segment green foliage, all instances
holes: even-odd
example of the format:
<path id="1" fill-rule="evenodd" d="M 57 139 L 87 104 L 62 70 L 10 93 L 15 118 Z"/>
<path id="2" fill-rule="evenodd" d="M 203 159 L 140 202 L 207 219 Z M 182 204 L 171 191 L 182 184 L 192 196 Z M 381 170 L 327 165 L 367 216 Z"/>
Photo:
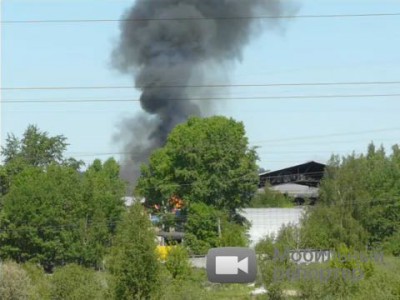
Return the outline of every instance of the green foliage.
<path id="1" fill-rule="evenodd" d="M 19 262 L 23 262 L 31 260 L 39 262 L 49 271 L 56 265 L 72 262 L 98 267 L 111 241 L 112 235 L 115 230 L 115 222 L 118 220 L 124 206 L 121 198 L 123 194 L 124 188 L 118 177 L 118 166 L 114 160 L 109 160 L 104 165 L 96 163 L 102 168 L 96 172 L 92 166 L 82 178 L 78 172 L 72 168 L 61 165 L 50 165 L 44 170 L 34 167 L 27 167 L 19 174 L 15 176 L 9 192 L 3 199 L 3 207 L 0 219 L 0 241 L 3 246 L 0 250 L 1 257 L 11 258 Z"/>
<path id="2" fill-rule="evenodd" d="M 51 276 L 45 273 L 40 265 L 31 263 L 27 263 L 22 265 L 23 269 L 27 272 L 31 282 L 31 288 L 29 294 L 29 300 L 51 300 L 51 279 L 50 281 Z"/>
<path id="3" fill-rule="evenodd" d="M 354 219 L 349 211 L 345 211 L 341 206 L 331 206 L 319 205 L 317 204 L 308 211 L 301 221 L 301 230 L 300 235 L 301 237 L 300 246 L 304 248 L 321 249 L 332 249 L 343 243 L 350 247 L 360 250 L 364 250 L 367 240 L 368 234 L 358 221 Z"/>
<path id="4" fill-rule="evenodd" d="M 117 223 L 124 208 L 122 197 L 126 188 L 119 178 L 119 166 L 114 159 L 109 159 L 103 165 L 98 159 L 82 174 L 78 172 L 80 163 L 72 158 L 66 159 L 62 157 L 67 145 L 65 137 L 61 136 L 50 137 L 46 132 L 41 132 L 36 126 L 29 126 L 21 140 L 10 134 L 2 151 L 5 158 L 5 165 L 0 167 L 1 192 L 4 196 L 0 200 L 0 244 L 0 257 L 13 259 L 19 262 L 33 261 L 41 263 L 46 270 L 51 272 L 54 266 L 73 262 L 97 268 L 101 267 L 104 255 L 108 252 Z"/>
<path id="5" fill-rule="evenodd" d="M 47 132 L 41 132 L 35 125 L 29 125 L 23 135 L 22 140 L 13 135 L 8 135 L 6 139 L 6 146 L 2 149 L 1 153 L 4 157 L 4 161 L 6 164 L 14 160 L 23 160 L 25 164 L 32 166 L 47 166 L 53 163 L 61 164 L 64 160 L 63 153 L 66 149 L 67 145 L 65 137 L 61 135 L 49 137 Z"/>
<path id="6" fill-rule="evenodd" d="M 296 226 L 290 223 L 282 226 L 279 230 L 276 236 L 272 234 L 272 235 L 267 236 L 263 239 L 257 243 L 255 249 L 257 253 L 264 255 L 269 259 L 273 258 L 275 254 L 275 250 L 279 251 L 280 253 L 284 253 L 285 250 L 294 249 L 299 249 L 300 233 L 300 229 Z"/>
<path id="7" fill-rule="evenodd" d="M 391 255 L 398 256 L 400 256 L 400 231 L 398 231 L 386 239 L 383 244 L 383 248 L 385 251 L 387 253 Z"/>
<path id="8" fill-rule="evenodd" d="M 374 265 L 372 259 L 372 257 L 368 257 L 365 252 L 365 259 L 361 259 L 360 255 L 350 248 L 349 248 L 344 244 L 340 244 L 336 250 L 338 255 L 337 255 L 330 260 L 329 263 L 330 268 L 342 269 L 346 269 L 352 272 L 356 272 L 354 274 L 359 277 L 363 277 L 367 278 L 371 277 L 374 272 Z"/>
<path id="9" fill-rule="evenodd" d="M 169 300 L 202 300 L 213 299 L 209 297 L 208 285 L 210 285 L 207 281 L 206 277 L 205 270 L 201 269 L 192 268 L 190 272 L 190 276 L 188 276 L 176 279 L 172 279 L 169 271 L 166 268 L 162 268 L 165 270 L 163 278 L 161 284 L 161 293 L 154 299 Z"/>
<path id="10" fill-rule="evenodd" d="M 103 257 L 108 253 L 108 247 L 110 246 L 112 238 L 116 230 L 116 224 L 120 219 L 125 207 L 122 198 L 124 196 L 125 186 L 119 177 L 119 164 L 113 159 L 109 159 L 102 164 L 100 160 L 95 160 L 83 175 L 82 187 L 83 195 L 83 201 L 80 214 L 81 216 L 80 237 L 81 241 L 79 247 L 76 251 L 79 252 L 80 259 L 80 263 L 98 268 L 101 266 Z"/>
<path id="11" fill-rule="evenodd" d="M 398 271 L 400 268 L 400 259 L 392 257 L 385 257 L 384 264 L 376 264 L 374 272 L 372 276 L 366 280 L 360 281 L 359 288 L 356 292 L 352 297 L 352 299 L 360 300 L 365 299 L 386 299 L 391 300 L 400 299 L 400 275 Z"/>
<path id="12" fill-rule="evenodd" d="M 386 257 L 384 264 L 380 264 L 371 262 L 365 263 L 358 261 L 354 261 L 349 265 L 347 260 L 343 262 L 336 260 L 330 264 L 312 264 L 306 267 L 309 270 L 313 270 L 317 272 L 326 271 L 334 265 L 338 268 L 348 269 L 352 265 L 361 265 L 365 264 L 365 266 L 372 265 L 373 271 L 367 276 L 360 280 L 343 280 L 343 277 L 336 277 L 332 276 L 329 280 L 323 281 L 315 279 L 304 278 L 297 283 L 296 287 L 301 294 L 302 299 L 365 299 L 399 299 L 400 291 L 400 277 L 397 272 L 400 266 L 400 261 L 394 258 Z"/>
<path id="13" fill-rule="evenodd" d="M 287 224 L 282 225 L 278 232 L 275 243 L 279 248 L 296 249 L 298 249 L 300 245 L 300 231 L 299 227 L 291 223 Z"/>
<path id="14" fill-rule="evenodd" d="M 258 180 L 255 150 L 249 148 L 243 124 L 224 117 L 199 118 L 193 117 L 183 124 L 179 125 L 170 133 L 166 145 L 151 155 L 149 165 L 142 166 L 142 174 L 138 182 L 137 191 L 146 198 L 150 204 L 166 204 L 169 198 L 175 195 L 184 200 L 186 204 L 199 203 L 199 202 L 214 206 L 219 209 L 231 211 L 248 205 L 257 187 Z"/>
<path id="15" fill-rule="evenodd" d="M 166 260 L 165 265 L 167 269 L 170 273 L 173 279 L 184 279 L 190 276 L 191 271 L 191 267 L 187 250 L 183 247 L 178 245 L 173 247 L 169 252 Z"/>
<path id="16" fill-rule="evenodd" d="M 203 286 L 199 283 L 188 280 L 173 280 L 175 281 L 165 283 L 165 287 L 163 288 L 163 292 L 158 299 L 163 300 L 206 300 L 212 298 L 207 297 L 207 291 L 205 291 Z"/>
<path id="17" fill-rule="evenodd" d="M 13 178 L 20 173 L 27 167 L 33 167 L 44 168 L 52 164 L 63 165 L 74 168 L 77 171 L 83 163 L 72 158 L 64 158 L 63 154 L 68 145 L 65 137 L 61 135 L 50 137 L 47 132 L 42 132 L 35 125 L 30 125 L 25 131 L 21 140 L 12 134 L 9 134 L 6 139 L 6 145 L 0 149 L 0 153 L 4 158 L 5 165 L 0 168 L 0 194 L 6 195 L 13 181 Z"/>
<path id="18" fill-rule="evenodd" d="M 194 254 L 206 254 L 209 248 L 217 247 L 219 243 L 218 228 L 218 224 L 219 214 L 217 210 L 212 207 L 207 205 L 203 203 L 192 203 L 188 209 L 187 220 L 185 227 L 185 243 L 190 250 Z"/>
<path id="19" fill-rule="evenodd" d="M 0 299 L 5 300 L 23 300 L 28 299 L 29 294 L 31 285 L 31 282 L 25 270 L 20 266 L 14 262 L 8 261 L 4 262 L 0 262 Z"/>
<path id="20" fill-rule="evenodd" d="M 221 231 L 221 236 L 219 240 L 219 247 L 244 247 L 248 246 L 249 242 L 247 234 L 248 226 L 235 223 L 235 222 L 231 221 L 226 217 L 222 216 L 220 219 Z"/>
<path id="21" fill-rule="evenodd" d="M 400 150 L 397 145 L 393 146 L 391 155 L 386 155 L 385 151 L 383 147 L 376 149 L 374 145 L 370 144 L 366 155 L 361 155 L 357 156 L 354 154 L 344 158 L 332 157 L 331 161 L 320 189 L 321 202 L 326 205 L 338 207 L 339 211 L 338 214 L 347 213 L 346 219 L 350 220 L 350 217 L 356 220 L 364 229 L 368 234 L 368 241 L 371 246 L 375 246 L 380 244 L 389 238 L 398 230 L 400 222 Z"/>
<path id="22" fill-rule="evenodd" d="M 93 270 L 86 269 L 80 266 L 74 264 L 70 264 L 60 268 L 57 268 L 51 279 L 51 300 L 59 300 L 98 299 L 105 299 L 104 297 L 106 288 L 100 281 Z"/>
<path id="23" fill-rule="evenodd" d="M 250 204 L 250 207 L 255 208 L 270 208 L 268 207 L 277 208 L 287 208 L 294 207 L 294 199 L 290 198 L 279 192 L 271 190 L 269 185 L 267 183 L 263 191 L 256 194 L 252 200 Z"/>
<path id="24" fill-rule="evenodd" d="M 274 234 L 265 237 L 256 244 L 255 249 L 256 253 L 258 254 L 265 255 L 270 258 L 272 258 L 274 254 L 274 250 L 276 247 Z"/>
<path id="25" fill-rule="evenodd" d="M 287 257 L 283 257 L 277 258 L 277 255 L 281 256 L 289 249 L 298 248 L 296 247 L 298 240 L 298 229 L 295 225 L 288 224 L 280 229 L 276 237 L 273 235 L 267 236 L 256 245 L 255 249 L 258 256 L 258 271 L 259 275 L 257 281 L 265 287 L 268 291 L 269 299 L 284 299 L 284 291 L 286 284 L 285 280 L 280 278 L 280 272 L 285 272 L 290 269 L 293 265 Z"/>
<path id="26" fill-rule="evenodd" d="M 0 221 L 0 242 L 3 246 L 0 250 L 1 257 L 11 258 L 19 262 L 34 260 L 40 262 L 46 269 L 51 270 L 53 266 L 69 260 L 73 255 L 70 251 L 72 245 L 76 243 L 78 239 L 76 226 L 79 224 L 77 216 L 82 203 L 79 185 L 79 174 L 71 168 L 54 165 L 50 165 L 45 172 L 37 168 L 29 167 L 16 176 L 9 192 L 4 198 L 2 215 Z"/>
<path id="27" fill-rule="evenodd" d="M 115 279 L 114 293 L 117 299 L 144 299 L 151 298 L 158 290 L 160 286 L 160 264 L 157 258 L 156 251 L 156 238 L 155 233 L 148 216 L 140 204 L 134 204 L 128 211 L 119 225 L 112 252 L 109 263 L 109 268 Z"/>

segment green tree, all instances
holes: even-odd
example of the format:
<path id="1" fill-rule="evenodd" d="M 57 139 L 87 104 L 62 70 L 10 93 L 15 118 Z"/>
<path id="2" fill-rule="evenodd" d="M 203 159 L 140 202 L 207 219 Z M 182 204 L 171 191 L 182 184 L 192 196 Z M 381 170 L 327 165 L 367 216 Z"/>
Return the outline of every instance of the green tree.
<path id="1" fill-rule="evenodd" d="M 6 194 L 10 186 L 15 175 L 16 175 L 23 171 L 25 167 L 35 167 L 44 168 L 52 164 L 64 165 L 79 169 L 83 162 L 70 158 L 64 158 L 64 152 L 68 145 L 65 137 L 61 135 L 51 136 L 46 132 L 41 131 L 37 126 L 29 125 L 23 134 L 22 138 L 18 138 L 12 134 L 7 135 L 5 146 L 0 149 L 1 154 L 4 158 L 4 166 L 0 167 L 0 194 Z"/>
<path id="2" fill-rule="evenodd" d="M 79 240 L 78 230 L 79 218 L 79 212 L 83 205 L 79 174 L 72 168 L 61 166 L 51 165 L 45 171 L 34 167 L 28 167 L 14 178 L 13 183 L 8 194 L 3 198 L 3 206 L 0 218 L 0 255 L 4 258 L 11 258 L 19 262 L 33 260 L 41 263 L 47 271 L 51 271 L 54 265 L 61 264 L 78 255 L 71 252 L 74 246 Z"/>
<path id="3" fill-rule="evenodd" d="M 77 251 L 79 253 L 80 263 L 98 268 L 101 266 L 104 255 L 108 253 L 108 250 L 116 230 L 116 224 L 120 219 L 125 207 L 122 197 L 124 197 L 125 185 L 119 177 L 119 165 L 114 159 L 110 159 L 103 163 L 99 160 L 95 160 L 89 167 L 83 175 L 82 184 L 83 199 L 81 209 L 79 213 L 81 220 L 80 224 L 81 242 Z"/>
<path id="4" fill-rule="evenodd" d="M 185 225 L 185 243 L 192 253 L 202 255 L 207 253 L 208 249 L 219 246 L 219 240 L 218 225 L 220 214 L 216 209 L 203 203 L 194 203 L 189 206 L 187 216 L 187 221 Z"/>
<path id="5" fill-rule="evenodd" d="M 160 277 L 161 268 L 156 253 L 156 238 L 154 229 L 146 212 L 140 204 L 134 204 L 128 211 L 119 225 L 109 263 L 109 268 L 115 279 L 115 295 L 116 299 L 147 299 L 154 298 L 161 286 Z"/>
<path id="6" fill-rule="evenodd" d="M 173 195 L 185 200 L 185 203 L 200 202 L 234 213 L 237 208 L 241 208 L 248 205 L 257 188 L 258 179 L 256 162 L 257 156 L 254 149 L 249 148 L 243 124 L 234 120 L 223 117 L 200 118 L 193 117 L 183 124 L 177 126 L 170 134 L 164 147 L 156 151 L 151 155 L 149 164 L 142 166 L 142 174 L 138 182 L 137 191 L 146 198 L 150 204 L 166 204 Z"/>
<path id="7" fill-rule="evenodd" d="M 320 192 L 321 203 L 330 207 L 329 210 L 335 210 L 338 217 L 337 223 L 340 228 L 344 228 L 344 217 L 349 221 L 354 220 L 361 225 L 368 234 L 368 243 L 372 246 L 380 244 L 398 231 L 400 220 L 400 155 L 399 147 L 395 145 L 392 149 L 392 155 L 387 155 L 383 146 L 378 149 L 372 144 L 370 144 L 366 155 L 359 155 L 353 154 L 342 158 L 336 157 L 332 157 L 321 185 Z M 347 222 L 347 225 L 353 226 L 354 222 Z"/>
<path id="8" fill-rule="evenodd" d="M 49 165 L 45 171 L 35 167 L 28 167 L 15 177 L 9 192 L 3 199 L 3 208 L 0 220 L 0 240 L 2 244 L 0 251 L 1 257 L 9 257 L 21 262 L 32 260 L 40 262 L 50 272 L 53 266 L 69 262 L 75 262 L 89 266 L 100 267 L 103 258 L 111 244 L 112 237 L 115 233 L 116 224 L 124 208 L 122 197 L 124 192 L 124 185 L 118 177 L 119 169 L 117 163 L 112 159 L 102 164 L 97 160 L 82 177 L 75 169 L 61 165 Z"/>
<path id="9" fill-rule="evenodd" d="M 247 224 L 239 224 L 235 222 L 231 221 L 225 216 L 222 213 L 219 220 L 220 228 L 221 232 L 219 240 L 219 247 L 245 247 L 249 245 L 249 240 L 247 234 L 247 230 L 251 227 Z"/>
<path id="10" fill-rule="evenodd" d="M 27 165 L 36 166 L 46 166 L 52 163 L 56 163 L 60 164 L 64 162 L 63 153 L 66 149 L 67 145 L 65 137 L 61 135 L 50 137 L 47 132 L 41 132 L 37 126 L 29 125 L 24 133 L 22 138 L 18 139 L 15 135 L 9 134 L 6 139 L 6 146 L 2 150 L 2 155 L 4 156 L 4 160 L 6 164 L 12 161 L 19 159 L 23 160 Z"/>
<path id="11" fill-rule="evenodd" d="M 363 227 L 351 214 L 351 213 L 338 206 L 332 206 L 318 205 L 310 209 L 301 221 L 300 238 L 300 247 L 319 249 L 332 249 L 343 243 L 360 251 L 365 249 L 368 237 L 368 233 Z"/>

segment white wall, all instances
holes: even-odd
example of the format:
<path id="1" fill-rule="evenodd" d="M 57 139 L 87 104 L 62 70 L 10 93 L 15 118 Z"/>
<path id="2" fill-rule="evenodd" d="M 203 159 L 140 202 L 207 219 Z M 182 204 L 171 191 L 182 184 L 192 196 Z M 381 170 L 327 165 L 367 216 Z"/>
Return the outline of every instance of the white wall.
<path id="1" fill-rule="evenodd" d="M 300 206 L 295 208 L 250 208 L 244 209 L 241 213 L 246 219 L 250 221 L 252 225 L 249 231 L 250 239 L 251 243 L 250 247 L 254 247 L 256 243 L 262 239 L 267 235 L 273 234 L 277 234 L 282 225 L 290 223 L 298 225 L 301 217 L 304 210 Z"/>

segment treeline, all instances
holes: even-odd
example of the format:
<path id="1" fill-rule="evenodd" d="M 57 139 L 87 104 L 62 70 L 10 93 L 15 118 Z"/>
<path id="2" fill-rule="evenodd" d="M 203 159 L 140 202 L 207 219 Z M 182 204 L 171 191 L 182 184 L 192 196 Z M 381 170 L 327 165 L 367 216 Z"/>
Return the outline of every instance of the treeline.
<path id="1" fill-rule="evenodd" d="M 0 169 L 1 178 L 0 227 L 0 258 L 11 259 L 19 263 L 33 261 L 42 265 L 46 271 L 52 272 L 54 266 L 74 263 L 98 269 L 102 267 L 102 261 L 110 246 L 119 220 L 124 209 L 123 197 L 125 192 L 124 184 L 119 178 L 119 166 L 113 158 L 103 163 L 97 159 L 83 172 L 78 171 L 82 162 L 72 159 L 64 159 L 63 154 L 67 145 L 64 136 L 51 137 L 34 126 L 29 126 L 21 140 L 12 135 L 7 138 L 6 145 L 2 151 L 5 163 Z"/>
<path id="2" fill-rule="evenodd" d="M 145 205 L 137 204 L 127 208 L 122 200 L 126 190 L 125 183 L 119 178 L 119 164 L 112 158 L 102 162 L 98 159 L 84 169 L 81 161 L 64 156 L 68 144 L 64 136 L 51 136 L 34 126 L 29 126 L 20 139 L 11 134 L 7 137 L 5 146 L 1 151 L 3 163 L 0 167 L 0 258 L 2 262 L 0 273 L 0 299 L 142 299 L 146 298 L 179 299 L 179 292 L 185 299 L 196 288 L 198 296 L 205 279 L 205 272 L 193 273 L 188 261 L 188 254 L 206 254 L 209 248 L 221 246 L 246 246 L 248 241 L 246 234 L 247 224 L 235 209 L 247 206 L 256 190 L 258 181 L 255 149 L 249 148 L 243 124 L 223 117 L 215 117 L 206 119 L 194 118 L 174 129 L 164 147 L 154 152 L 148 165 L 144 166 L 134 195 L 146 199 Z M 185 232 L 184 244 L 171 250 L 166 261 L 161 261 L 156 251 L 156 227 L 160 226 L 163 231 L 179 224 Z M 179 216 L 174 212 L 170 199 L 180 199 L 184 204 Z M 149 213 L 159 214 L 161 224 L 151 224 Z M 164 290 L 169 290 L 174 295 L 164 295 Z M 153 212 L 155 206 L 160 208 Z"/>
<path id="3" fill-rule="evenodd" d="M 238 213 L 242 207 L 271 205 L 270 201 L 288 207 L 288 200 L 275 193 L 266 194 L 265 198 L 255 198 L 258 180 L 255 149 L 249 148 L 243 124 L 223 117 L 215 117 L 206 119 L 193 118 L 175 128 L 164 147 L 152 153 L 149 164 L 143 166 L 135 194 L 146 198 L 145 209 L 140 203 L 127 208 L 122 200 L 126 190 L 125 184 L 119 177 L 119 165 L 113 158 L 103 162 L 96 160 L 83 171 L 81 161 L 63 156 L 68 145 L 64 136 L 53 137 L 30 125 L 21 138 L 9 135 L 2 151 L 4 162 L 0 167 L 0 299 L 197 299 L 230 298 L 238 292 L 235 286 L 218 287 L 207 283 L 204 272 L 192 269 L 188 261 L 189 254 L 205 254 L 209 248 L 224 246 L 246 246 L 248 242 L 246 234 L 249 224 Z M 308 299 L 363 299 L 371 295 L 376 299 L 398 299 L 400 295 L 400 280 L 396 273 L 400 251 L 400 149 L 395 145 L 389 154 L 371 144 L 366 154 L 331 158 L 321 185 L 319 202 L 309 208 L 298 226 L 285 226 L 276 237 L 267 237 L 257 245 L 257 251 L 264 255 L 260 257 L 260 276 L 256 284 L 266 286 L 270 299 L 282 299 L 287 288 L 296 292 L 290 297 Z M 384 251 L 391 266 L 355 261 L 332 261 L 327 264 L 310 266 L 318 271 L 331 267 L 352 271 L 358 268 L 366 274 L 366 278 L 354 284 L 338 279 L 321 282 L 306 280 L 294 283 L 286 281 L 277 283 L 272 281 L 274 265 L 287 270 L 294 267 L 289 261 L 275 262 L 271 260 L 275 249 L 328 249 L 351 253 L 355 251 Z M 166 260 L 162 262 L 156 252 L 156 224 L 151 224 L 149 212 L 159 215 L 161 229 L 182 227 L 185 232 L 184 244 L 172 249 Z M 172 199 L 184 204 L 177 215 Z"/>
<path id="4" fill-rule="evenodd" d="M 308 217 L 303 225 L 303 245 L 309 247 L 332 248 L 342 243 L 359 250 L 384 248 L 389 254 L 400 255 L 400 149 L 398 145 L 393 146 L 390 154 L 386 154 L 384 147 L 377 148 L 371 143 L 366 154 L 354 154 L 341 158 L 332 156 L 320 189 L 320 203 L 315 208 L 311 208 Z"/>
<path id="5" fill-rule="evenodd" d="M 271 299 L 285 299 L 285 289 L 295 291 L 296 297 L 304 299 L 400 299 L 400 278 L 398 271 L 400 263 L 400 150 L 397 145 L 393 146 L 391 153 L 387 154 L 383 147 L 377 148 L 371 143 L 366 154 L 352 154 L 345 157 L 332 156 L 320 187 L 320 198 L 316 205 L 309 207 L 298 226 L 289 225 L 282 227 L 277 236 L 267 237 L 257 245 L 256 250 L 263 255 L 259 262 L 260 274 L 259 282 L 267 288 Z M 296 281 L 286 278 L 276 281 L 273 273 L 276 268 L 285 274 L 299 274 L 299 268 L 288 260 L 273 261 L 274 253 L 276 249 L 282 253 L 287 249 L 312 249 L 333 250 L 342 255 L 342 259 L 335 259 L 323 264 L 312 264 L 302 267 L 302 271 L 314 276 L 304 276 Z M 358 252 L 367 253 L 385 253 L 383 263 L 370 260 L 348 259 Z M 340 276 L 321 279 L 321 274 L 327 274 L 333 270 L 359 276 L 361 280 L 350 280 Z"/>

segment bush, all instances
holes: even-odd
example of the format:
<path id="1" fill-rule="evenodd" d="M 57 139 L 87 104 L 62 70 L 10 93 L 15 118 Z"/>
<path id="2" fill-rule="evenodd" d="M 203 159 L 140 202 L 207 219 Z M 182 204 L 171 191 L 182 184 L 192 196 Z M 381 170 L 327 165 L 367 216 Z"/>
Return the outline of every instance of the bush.
<path id="1" fill-rule="evenodd" d="M 360 281 L 360 288 L 354 296 L 354 299 L 360 300 L 365 299 L 384 299 L 391 300 L 400 299 L 400 275 L 398 271 L 400 270 L 400 259 L 395 257 L 385 257 L 383 264 L 375 264 L 375 270 L 372 276 L 366 280 Z"/>
<path id="2" fill-rule="evenodd" d="M 27 273 L 31 281 L 31 288 L 29 300 L 51 300 L 51 275 L 45 273 L 43 269 L 40 265 L 31 263 L 25 263 L 22 267 Z"/>
<path id="3" fill-rule="evenodd" d="M 73 264 L 72 264 L 56 269 L 51 279 L 51 299 L 55 300 L 82 299 L 104 299 L 106 290 L 106 286 L 103 285 L 97 277 L 95 271 Z"/>
<path id="4" fill-rule="evenodd" d="M 226 218 L 223 218 L 221 222 L 221 235 L 219 243 L 219 247 L 244 247 L 248 246 L 249 242 L 247 232 L 248 227 L 243 225 L 228 221 Z"/>
<path id="5" fill-rule="evenodd" d="M 14 262 L 8 261 L 4 263 L 0 263 L 0 299 L 5 300 L 19 300 L 28 299 L 31 285 L 31 281 L 26 272 L 21 266 Z"/>
<path id="6" fill-rule="evenodd" d="M 180 246 L 175 246 L 170 249 L 165 264 L 166 267 L 173 279 L 183 279 L 189 276 L 191 272 L 191 268 L 189 260 L 188 252 L 184 247 Z"/>
<path id="7" fill-rule="evenodd" d="M 210 299 L 207 297 L 207 293 L 201 285 L 187 280 L 181 280 L 177 281 L 173 281 L 167 284 L 163 290 L 163 294 L 158 298 L 164 300 L 203 300 Z"/>
<path id="8" fill-rule="evenodd" d="M 400 230 L 399 230 L 390 237 L 386 239 L 386 240 L 383 244 L 383 248 L 385 252 L 389 254 L 389 255 L 400 256 Z"/>
<path id="9" fill-rule="evenodd" d="M 255 208 L 287 208 L 294 207 L 294 201 L 292 198 L 288 197 L 281 193 L 270 189 L 270 185 L 266 185 L 264 189 L 265 190 L 261 192 L 256 194 L 251 201 L 250 206 L 250 207 Z"/>

